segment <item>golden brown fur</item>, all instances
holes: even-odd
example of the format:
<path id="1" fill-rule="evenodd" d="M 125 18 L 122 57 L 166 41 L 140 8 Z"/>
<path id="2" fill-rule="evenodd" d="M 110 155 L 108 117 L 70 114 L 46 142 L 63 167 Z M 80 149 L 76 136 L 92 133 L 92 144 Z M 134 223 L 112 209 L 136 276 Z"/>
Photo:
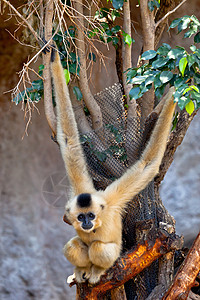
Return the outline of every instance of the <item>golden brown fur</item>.
<path id="1" fill-rule="evenodd" d="M 96 283 L 104 272 L 111 267 L 120 254 L 122 237 L 122 226 L 121 215 L 127 203 L 147 185 L 155 176 L 158 172 L 159 168 L 165 149 L 175 105 L 173 102 L 173 89 L 170 90 L 162 111 L 156 125 L 148 144 L 139 161 L 129 168 L 122 177 L 115 181 L 103 191 L 96 191 L 87 170 L 86 164 L 82 149 L 79 140 L 78 130 L 76 124 L 72 107 L 62 68 L 58 53 L 52 63 L 52 76 L 53 76 L 57 107 L 57 120 L 58 124 L 57 133 L 57 138 L 73 190 L 73 196 L 66 205 L 66 216 L 76 230 L 78 235 L 69 241 L 64 248 L 64 254 L 71 263 L 76 266 L 75 271 L 76 280 L 80 282 L 84 281 L 88 278 L 90 283 Z M 90 223 L 92 227 L 89 229 L 83 229 L 83 224 L 78 218 L 80 213 L 86 216 L 91 212 L 96 216 Z M 82 207 L 78 204 L 78 196 L 83 193 L 90 193 L 91 197 L 91 203 Z"/>

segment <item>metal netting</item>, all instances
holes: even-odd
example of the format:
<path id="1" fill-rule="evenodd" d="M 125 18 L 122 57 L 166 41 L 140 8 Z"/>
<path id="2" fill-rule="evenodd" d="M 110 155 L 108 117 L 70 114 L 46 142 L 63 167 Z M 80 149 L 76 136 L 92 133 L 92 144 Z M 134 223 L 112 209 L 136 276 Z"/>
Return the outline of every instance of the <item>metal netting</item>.
<path id="1" fill-rule="evenodd" d="M 120 84 L 116 84 L 111 87 L 106 89 L 94 96 L 101 109 L 104 125 L 102 130 L 94 131 L 82 136 L 81 139 L 89 168 L 89 171 L 94 181 L 96 189 L 104 189 L 114 180 L 122 175 L 126 170 L 130 166 L 139 158 L 145 145 L 144 135 L 144 131 L 139 118 L 133 118 L 127 129 L 126 116 L 126 112 L 124 106 L 122 88 Z M 152 181 L 147 187 L 130 202 L 124 215 L 123 224 L 123 238 L 124 252 L 137 244 L 137 224 L 140 222 L 153 219 L 155 223 L 157 222 L 155 198 L 154 193 L 154 184 Z M 146 299 L 156 285 L 157 281 L 157 261 L 151 267 L 145 270 L 133 280 L 129 281 L 126 287 L 127 299 Z M 87 119 L 91 122 L 90 117 Z"/>

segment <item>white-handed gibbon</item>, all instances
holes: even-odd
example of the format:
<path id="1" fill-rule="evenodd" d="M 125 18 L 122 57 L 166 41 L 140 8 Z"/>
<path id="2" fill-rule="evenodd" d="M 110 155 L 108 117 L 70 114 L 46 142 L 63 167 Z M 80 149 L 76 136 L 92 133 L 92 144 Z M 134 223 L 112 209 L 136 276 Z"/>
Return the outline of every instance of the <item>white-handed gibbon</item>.
<path id="1" fill-rule="evenodd" d="M 87 170 L 87 166 L 79 139 L 79 135 L 70 99 L 68 88 L 66 84 L 63 70 L 58 53 L 52 49 L 52 58 L 51 67 L 56 100 L 57 116 L 57 139 L 69 178 L 72 188 L 73 195 L 67 203 L 65 214 L 66 218 L 75 228 L 77 235 L 68 242 L 64 247 L 64 254 L 69 261 L 75 266 L 75 277 L 78 282 L 82 282 L 86 280 L 93 284 L 97 283 L 104 272 L 113 265 L 116 260 L 120 256 L 122 241 L 122 214 L 128 202 L 137 194 L 146 187 L 158 172 L 159 168 L 166 146 L 168 136 L 175 107 L 173 99 L 173 87 L 169 90 L 166 100 L 157 122 L 148 143 L 139 160 L 133 165 L 118 179 L 113 182 L 103 191 L 96 191 Z"/>

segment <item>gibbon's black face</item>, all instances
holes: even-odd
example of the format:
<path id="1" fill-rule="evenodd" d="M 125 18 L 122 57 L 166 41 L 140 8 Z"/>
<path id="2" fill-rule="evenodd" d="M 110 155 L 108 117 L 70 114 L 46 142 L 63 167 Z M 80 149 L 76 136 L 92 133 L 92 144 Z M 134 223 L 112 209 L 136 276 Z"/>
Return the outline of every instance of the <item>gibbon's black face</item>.
<path id="1" fill-rule="evenodd" d="M 92 220 L 96 219 L 95 218 L 95 214 L 94 214 L 91 212 L 87 213 L 80 213 L 77 218 L 77 220 L 81 222 L 82 223 L 81 227 L 85 230 L 89 230 L 90 229 L 94 226 L 92 222 Z"/>
<path id="2" fill-rule="evenodd" d="M 95 219 L 95 214 L 89 211 L 90 212 L 84 213 L 86 212 L 82 212 L 77 216 L 77 220 L 82 223 L 81 226 L 84 230 L 88 230 L 92 228 L 94 225 L 92 221 L 93 220 Z M 77 206 L 81 208 L 86 209 L 90 207 L 92 202 L 91 194 L 87 193 L 82 193 L 84 194 L 80 194 L 77 198 Z"/>
<path id="3" fill-rule="evenodd" d="M 66 212 L 63 219 L 66 223 L 73 225 L 74 228 L 79 231 L 83 231 L 89 233 L 92 231 L 95 232 L 97 228 L 99 228 L 102 224 L 102 213 L 105 212 L 106 203 L 104 199 L 103 199 L 101 195 L 96 195 L 87 193 L 83 193 L 78 195 L 73 198 L 67 203 L 65 208 Z"/>

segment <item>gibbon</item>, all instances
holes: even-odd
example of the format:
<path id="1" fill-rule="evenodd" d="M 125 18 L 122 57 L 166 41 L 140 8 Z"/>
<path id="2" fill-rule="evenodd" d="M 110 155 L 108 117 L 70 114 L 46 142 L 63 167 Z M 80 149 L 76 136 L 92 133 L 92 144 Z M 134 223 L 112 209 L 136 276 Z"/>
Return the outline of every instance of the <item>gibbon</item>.
<path id="1" fill-rule="evenodd" d="M 120 255 L 122 244 L 122 214 L 128 202 L 137 194 L 146 187 L 158 172 L 164 153 L 175 107 L 173 99 L 173 88 L 170 88 L 164 105 L 148 143 L 139 160 L 133 165 L 118 179 L 113 182 L 103 191 L 96 191 L 92 181 L 87 170 L 87 166 L 79 139 L 79 134 L 73 111 L 68 89 L 65 80 L 63 70 L 58 52 L 52 49 L 51 62 L 51 68 L 54 86 L 56 100 L 57 118 L 57 139 L 69 178 L 72 188 L 72 195 L 66 205 L 65 218 L 72 224 L 78 234 L 69 241 L 64 247 L 63 251 L 65 256 L 75 267 L 75 277 L 77 282 L 83 282 L 87 280 L 93 285 L 98 282 L 102 274 L 111 267 Z"/>

